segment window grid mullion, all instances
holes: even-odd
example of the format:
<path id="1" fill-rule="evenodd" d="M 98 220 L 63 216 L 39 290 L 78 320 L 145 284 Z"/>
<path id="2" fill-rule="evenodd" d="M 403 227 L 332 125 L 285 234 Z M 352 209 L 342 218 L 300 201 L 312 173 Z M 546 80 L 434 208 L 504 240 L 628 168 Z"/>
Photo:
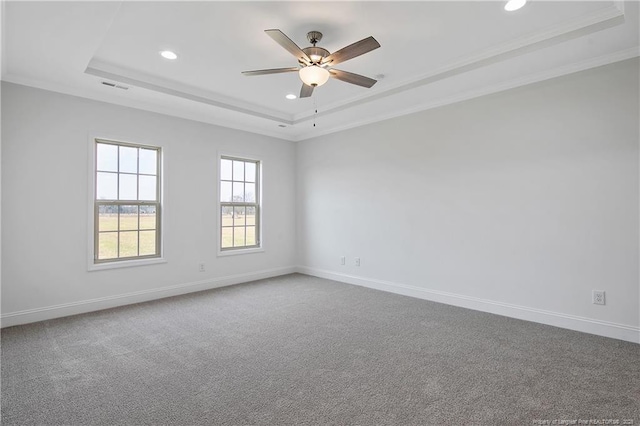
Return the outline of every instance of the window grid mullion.
<path id="1" fill-rule="evenodd" d="M 117 172 L 117 194 L 117 199 L 120 200 L 120 146 L 117 146 L 117 160 L 116 158 L 117 164 L 117 168 L 116 166 Z"/>
<path id="2" fill-rule="evenodd" d="M 111 145 L 116 146 L 116 171 L 104 171 L 116 175 L 116 199 L 110 200 L 97 200 L 98 182 L 97 178 L 98 168 L 98 149 L 95 150 L 94 162 L 95 166 L 94 177 L 94 262 L 99 263 L 131 259 L 157 257 L 161 251 L 161 207 L 160 203 L 161 191 L 160 166 L 161 166 L 160 147 L 144 147 L 156 151 L 156 174 L 142 174 L 146 176 L 153 176 L 156 180 L 156 201 L 139 201 L 140 181 L 140 153 L 141 145 L 118 143 L 96 139 L 96 144 Z M 136 148 L 136 165 L 137 169 L 135 173 L 124 173 L 124 174 L 136 176 L 136 200 L 121 200 L 121 168 L 120 154 L 122 146 L 126 146 Z M 121 209 L 123 205 L 135 206 L 137 212 L 136 223 L 137 229 L 133 230 L 137 235 L 137 256 L 121 257 L 121 235 L 124 231 L 121 227 Z M 140 244 L 141 210 L 142 206 L 153 206 L 155 210 L 155 226 L 151 230 L 155 232 L 155 254 L 140 256 Z M 114 206 L 116 210 L 116 230 L 100 232 L 100 206 Z M 115 251 L 116 257 L 109 257 L 105 259 L 100 259 L 100 234 L 113 234 L 116 233 L 116 246 Z"/>
<path id="3" fill-rule="evenodd" d="M 140 197 L 139 190 L 139 184 L 140 178 L 139 180 L 140 157 L 139 152 L 140 154 L 140 148 L 136 148 L 136 201 L 139 201 Z M 140 256 L 140 206 L 136 204 L 137 216 L 137 256 Z"/>
<path id="4" fill-rule="evenodd" d="M 120 206 L 118 206 L 117 211 L 117 230 L 118 228 L 117 239 L 116 243 L 117 245 L 117 258 L 120 258 Z"/>
<path id="5" fill-rule="evenodd" d="M 93 259 L 94 257 L 94 262 L 98 260 L 99 254 L 99 236 L 100 238 L 99 229 L 99 205 L 96 203 L 94 203 L 94 254 Z"/>
<path id="6" fill-rule="evenodd" d="M 222 179 L 222 172 L 220 175 L 220 188 L 223 182 L 230 183 L 231 187 L 231 201 L 220 201 L 220 212 L 221 218 L 220 229 L 221 241 L 220 239 L 221 249 L 226 250 L 234 248 L 259 246 L 260 242 L 259 236 L 260 220 L 260 216 L 259 193 L 260 189 L 259 174 L 259 162 L 238 158 L 221 156 L 221 160 L 229 160 L 231 171 L 231 179 Z M 250 202 L 246 201 L 246 186 L 248 182 L 247 167 L 249 163 L 254 164 L 253 182 L 255 190 L 254 196 L 255 202 Z M 223 241 L 223 235 L 222 230 L 231 228 L 231 234 L 232 240 L 230 247 L 222 247 Z M 242 162 L 244 167 L 242 180 L 235 179 L 235 161 Z M 222 219 L 224 208 L 231 209 L 232 219 L 231 226 L 223 224 Z M 234 184 L 242 183 L 242 195 L 243 201 L 234 201 Z M 244 224 L 236 224 L 235 212 L 237 207 L 244 207 Z M 249 226 L 254 229 L 254 242 L 251 246 L 247 246 L 247 235 Z M 242 246 L 236 246 L 236 233 L 241 227 L 244 232 Z M 248 226 L 247 217 L 247 209 L 254 209 L 254 223 Z"/>
<path id="7" fill-rule="evenodd" d="M 161 219 L 160 204 L 159 206 L 161 187 L 161 165 L 160 156 L 158 151 L 156 151 L 156 200 L 158 204 L 156 208 L 155 233 L 155 239 L 156 255 L 160 255 L 160 242 L 161 244 L 160 234 L 162 231 L 161 223 L 162 223 Z"/>

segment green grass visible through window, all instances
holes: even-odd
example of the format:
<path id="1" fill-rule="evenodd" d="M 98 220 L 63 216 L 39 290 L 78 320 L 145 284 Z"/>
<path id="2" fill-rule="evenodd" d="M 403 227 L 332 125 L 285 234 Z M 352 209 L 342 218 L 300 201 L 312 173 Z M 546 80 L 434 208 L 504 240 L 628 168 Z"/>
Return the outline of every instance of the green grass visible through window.
<path id="1" fill-rule="evenodd" d="M 140 215 L 140 228 L 138 229 L 138 215 L 120 215 L 119 225 L 120 223 L 119 243 L 118 240 L 118 214 L 111 215 L 99 215 L 99 231 L 98 235 L 99 241 L 98 247 L 99 253 L 99 259 L 109 259 L 121 257 L 130 257 L 152 255 L 156 254 L 156 218 L 155 214 L 145 215 Z"/>

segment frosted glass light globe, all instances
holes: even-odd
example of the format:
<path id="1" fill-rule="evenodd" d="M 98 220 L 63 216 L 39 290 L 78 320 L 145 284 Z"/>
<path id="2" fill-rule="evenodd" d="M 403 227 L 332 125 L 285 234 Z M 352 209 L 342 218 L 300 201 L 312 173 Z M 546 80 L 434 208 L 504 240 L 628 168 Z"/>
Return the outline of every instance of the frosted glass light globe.
<path id="1" fill-rule="evenodd" d="M 311 65 L 300 69 L 299 74 L 300 78 L 305 84 L 313 87 L 320 86 L 324 84 L 328 81 L 330 74 L 328 70 L 319 66 L 315 65 Z"/>

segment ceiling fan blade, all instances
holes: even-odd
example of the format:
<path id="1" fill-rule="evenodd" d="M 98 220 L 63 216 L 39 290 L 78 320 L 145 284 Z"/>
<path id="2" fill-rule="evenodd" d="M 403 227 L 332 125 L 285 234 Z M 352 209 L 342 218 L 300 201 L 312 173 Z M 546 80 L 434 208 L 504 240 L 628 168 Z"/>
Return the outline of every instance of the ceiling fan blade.
<path id="1" fill-rule="evenodd" d="M 345 82 L 361 86 L 366 88 L 370 88 L 378 81 L 368 77 L 357 74 L 335 69 L 329 70 L 331 77 L 332 77 Z"/>
<path id="2" fill-rule="evenodd" d="M 293 55 L 299 60 L 307 64 L 311 63 L 311 61 L 307 54 L 302 51 L 296 44 L 281 31 L 277 29 L 270 29 L 265 31 L 270 37 Z"/>
<path id="3" fill-rule="evenodd" d="M 332 66 L 356 57 L 376 49 L 380 47 L 380 45 L 374 37 L 371 36 L 343 48 L 331 54 L 322 61 L 322 64 L 327 64 Z"/>
<path id="4" fill-rule="evenodd" d="M 300 98 L 304 98 L 309 97 L 312 95 L 314 88 L 313 86 L 310 86 L 303 83 L 300 93 Z"/>
<path id="5" fill-rule="evenodd" d="M 290 67 L 288 68 L 265 69 L 263 70 L 243 71 L 242 74 L 246 76 L 250 76 L 261 75 L 281 73 L 292 72 L 298 72 L 300 68 L 296 67 Z"/>

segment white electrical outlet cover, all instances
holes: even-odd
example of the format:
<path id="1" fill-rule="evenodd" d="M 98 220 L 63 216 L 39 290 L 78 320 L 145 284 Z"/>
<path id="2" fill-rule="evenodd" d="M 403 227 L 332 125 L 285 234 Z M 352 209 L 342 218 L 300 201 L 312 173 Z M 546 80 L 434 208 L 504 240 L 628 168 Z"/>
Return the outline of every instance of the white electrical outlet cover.
<path id="1" fill-rule="evenodd" d="M 592 295 L 592 302 L 595 304 L 601 305 L 605 305 L 606 303 L 605 291 L 593 290 Z"/>

